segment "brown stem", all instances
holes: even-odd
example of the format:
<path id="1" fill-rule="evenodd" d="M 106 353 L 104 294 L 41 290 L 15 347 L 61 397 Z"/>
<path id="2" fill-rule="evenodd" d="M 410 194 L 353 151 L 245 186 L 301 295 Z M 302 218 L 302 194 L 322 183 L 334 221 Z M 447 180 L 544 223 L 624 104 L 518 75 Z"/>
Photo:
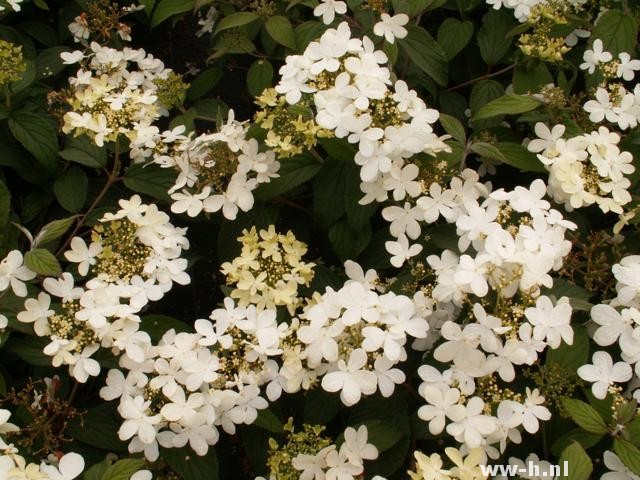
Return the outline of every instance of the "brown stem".
<path id="1" fill-rule="evenodd" d="M 495 77 L 507 72 L 515 68 L 516 64 L 514 63 L 502 69 L 492 73 L 488 73 L 484 75 L 470 80 L 458 85 L 449 88 L 444 91 L 454 91 L 465 87 L 473 84 L 479 81 Z"/>
<path id="2" fill-rule="evenodd" d="M 75 228 L 67 238 L 62 246 L 56 251 L 56 256 L 61 255 L 68 247 L 71 241 L 82 227 L 86 219 L 96 208 L 102 200 L 112 185 L 118 181 L 121 177 L 119 177 L 120 163 L 120 155 L 118 143 L 116 139 L 115 147 L 114 164 L 112 169 L 108 176 L 105 184 L 100 192 L 89 207 L 85 213 L 78 218 Z"/>

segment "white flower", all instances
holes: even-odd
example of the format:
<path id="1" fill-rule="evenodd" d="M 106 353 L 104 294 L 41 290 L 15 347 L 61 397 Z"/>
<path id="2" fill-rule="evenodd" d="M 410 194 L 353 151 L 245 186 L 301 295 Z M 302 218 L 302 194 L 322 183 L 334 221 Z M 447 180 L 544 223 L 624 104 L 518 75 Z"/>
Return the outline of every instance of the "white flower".
<path id="1" fill-rule="evenodd" d="M 423 248 L 421 244 L 414 244 L 410 246 L 406 235 L 401 234 L 396 241 L 385 241 L 385 249 L 392 255 L 390 262 L 394 267 L 399 268 L 405 263 L 405 261 L 419 254 Z"/>
<path id="2" fill-rule="evenodd" d="M 374 34 L 381 37 L 384 37 L 386 41 L 392 44 L 395 42 L 395 38 L 402 39 L 406 37 L 408 32 L 404 27 L 409 21 L 408 15 L 402 13 L 391 16 L 387 13 L 382 13 L 380 17 L 380 21 L 374 25 Z"/>
<path id="3" fill-rule="evenodd" d="M 322 20 L 325 25 L 329 25 L 334 21 L 336 13 L 341 15 L 346 13 L 347 9 L 347 6 L 345 2 L 337 0 L 321 0 L 320 4 L 316 6 L 313 13 L 317 17 L 322 17 Z"/>
<path id="4" fill-rule="evenodd" d="M 577 372 L 580 377 L 585 380 L 593 383 L 592 387 L 592 391 L 595 397 L 602 400 L 606 397 L 608 388 L 615 383 L 620 382 L 625 382 L 631 379 L 632 375 L 632 368 L 628 363 L 620 361 L 614 364 L 612 358 L 609 353 L 602 351 L 598 351 L 593 354 L 592 360 L 593 364 L 587 364 L 580 367 Z"/>
<path id="5" fill-rule="evenodd" d="M 586 50 L 583 57 L 584 63 L 580 64 L 580 69 L 587 70 L 589 74 L 593 74 L 597 66 L 601 63 L 606 63 L 612 60 L 613 58 L 612 54 L 603 50 L 603 43 L 599 38 L 593 41 L 592 50 Z"/>
<path id="6" fill-rule="evenodd" d="M 155 426 L 161 421 L 161 415 L 148 415 L 147 413 L 150 406 L 150 402 L 143 399 L 145 398 L 141 395 L 134 398 L 124 399 L 118 408 L 119 413 L 125 420 L 120 428 L 118 432 L 120 439 L 127 440 L 137 435 L 142 443 L 146 444 L 150 444 L 154 443 L 156 435 L 156 430 Z"/>
<path id="7" fill-rule="evenodd" d="M 17 250 L 11 250 L 8 254 L 0 263 L 0 292 L 6 290 L 10 285 L 15 295 L 22 297 L 27 296 L 27 289 L 24 282 L 31 280 L 37 275 L 23 264 L 23 256 L 21 252 Z"/>
<path id="8" fill-rule="evenodd" d="M 50 302 L 51 298 L 45 292 L 40 292 L 37 299 L 27 299 L 24 304 L 25 310 L 18 313 L 17 318 L 21 322 L 34 324 L 34 330 L 38 336 L 46 336 L 49 332 L 48 318 L 55 313 L 50 307 Z"/>
<path id="9" fill-rule="evenodd" d="M 72 480 L 79 476 L 84 469 L 85 463 L 83 457 L 80 455 L 74 452 L 63 455 L 60 459 L 57 467 L 43 463 L 41 464 L 40 469 L 46 475 L 49 480 Z"/>
<path id="10" fill-rule="evenodd" d="M 377 385 L 377 380 L 376 376 L 373 372 L 362 369 L 366 366 L 368 359 L 367 354 L 363 349 L 357 348 L 350 353 L 348 363 L 341 359 L 338 362 L 338 371 L 331 372 L 325 375 L 322 380 L 322 388 L 329 392 L 335 392 L 340 391 L 340 397 L 343 403 L 347 406 L 352 406 L 359 402 L 362 394 L 369 395 L 375 392 Z"/>
<path id="11" fill-rule="evenodd" d="M 640 70 L 640 60 L 636 59 L 632 60 L 629 54 L 625 52 L 619 53 L 619 58 L 620 62 L 617 69 L 616 75 L 621 78 L 627 81 L 632 81 L 635 75 L 634 71 Z"/>
<path id="12" fill-rule="evenodd" d="M 450 388 L 446 385 L 440 386 L 427 385 L 420 393 L 429 404 L 421 406 L 418 411 L 418 416 L 423 420 L 429 422 L 429 430 L 432 435 L 438 435 L 444 430 L 446 417 L 454 420 L 462 418 L 465 408 L 463 405 L 459 404 L 460 396 L 460 391 L 456 388 Z"/>
<path id="13" fill-rule="evenodd" d="M 93 241 L 88 248 L 85 242 L 81 237 L 74 237 L 71 241 L 69 250 L 64 253 L 66 259 L 71 262 L 78 263 L 78 273 L 83 276 L 86 276 L 91 265 L 95 265 L 96 261 L 95 257 L 101 253 L 103 248 L 101 244 Z"/>
<path id="14" fill-rule="evenodd" d="M 552 348 L 559 348 L 561 340 L 570 345 L 573 343 L 573 330 L 570 323 L 572 312 L 572 308 L 567 297 L 561 297 L 554 307 L 550 298 L 546 296 L 541 296 L 537 299 L 535 307 L 530 307 L 525 310 L 525 315 L 528 321 L 534 326 L 533 333 L 534 338 L 539 341 L 544 340 Z"/>
<path id="15" fill-rule="evenodd" d="M 100 366 L 98 362 L 89 357 L 98 350 L 99 346 L 95 343 L 94 345 L 85 347 L 80 354 L 76 353 L 74 362 L 70 367 L 70 374 L 81 383 L 84 383 L 88 380 L 89 376 L 98 376 L 100 372 Z"/>
<path id="16" fill-rule="evenodd" d="M 362 465 L 364 460 L 372 460 L 378 458 L 378 451 L 376 447 L 368 442 L 368 433 L 366 425 L 362 425 L 356 430 L 351 427 L 347 427 L 344 432 L 344 442 L 340 448 L 340 454 L 345 456 L 353 465 Z"/>
<path id="17" fill-rule="evenodd" d="M 496 418 L 483 414 L 485 403 L 480 397 L 472 397 L 467 403 L 464 413 L 452 423 L 447 426 L 447 432 L 451 435 L 455 437 L 457 441 L 465 443 L 467 447 L 472 449 L 482 446 L 483 438 L 493 433 L 497 429 Z"/>

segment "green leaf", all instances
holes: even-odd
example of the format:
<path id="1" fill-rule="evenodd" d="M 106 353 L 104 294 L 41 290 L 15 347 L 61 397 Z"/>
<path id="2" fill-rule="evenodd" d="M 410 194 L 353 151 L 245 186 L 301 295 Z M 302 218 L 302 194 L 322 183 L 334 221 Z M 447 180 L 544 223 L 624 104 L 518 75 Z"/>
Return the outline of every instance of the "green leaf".
<path id="1" fill-rule="evenodd" d="M 126 171 L 123 180 L 125 186 L 133 191 L 149 195 L 157 199 L 165 200 L 169 200 L 170 198 L 167 192 L 174 184 L 176 176 L 172 170 L 167 168 L 162 168 L 155 164 L 132 164 Z"/>
<path id="2" fill-rule="evenodd" d="M 360 174 L 360 168 L 354 163 L 349 163 L 347 168 L 345 184 L 345 209 L 349 226 L 355 231 L 359 231 L 370 226 L 369 220 L 377 210 L 378 206 L 378 202 L 372 202 L 366 205 L 361 205 L 359 202 L 363 195 L 360 186 L 361 181 Z"/>
<path id="3" fill-rule="evenodd" d="M 105 148 L 98 147 L 87 135 L 81 135 L 77 137 L 67 137 L 65 144 L 65 148 L 59 152 L 60 157 L 68 161 L 75 162 L 93 168 L 102 168 L 106 166 L 107 162 L 107 152 Z"/>
<path id="4" fill-rule="evenodd" d="M 262 201 L 268 200 L 283 194 L 295 188 L 313 178 L 322 168 L 322 164 L 310 154 L 306 153 L 281 160 L 281 166 L 278 172 L 279 176 L 273 179 L 268 183 L 261 184 L 254 192 L 255 198 Z"/>
<path id="5" fill-rule="evenodd" d="M 575 373 L 579 367 L 588 362 L 589 356 L 589 339 L 585 328 L 580 325 L 573 325 L 574 337 L 572 345 L 569 345 L 564 342 L 556 349 L 548 349 L 546 355 L 546 364 L 555 363 Z"/>
<path id="6" fill-rule="evenodd" d="M 127 458 L 118 461 L 106 469 L 102 475 L 101 480 L 130 480 L 131 475 L 144 468 L 145 464 L 144 460 L 140 459 Z"/>
<path id="7" fill-rule="evenodd" d="M 562 404 L 565 410 L 576 424 L 588 432 L 593 433 L 602 434 L 607 432 L 607 427 L 604 420 L 592 406 L 580 400 L 566 397 L 562 397 Z"/>
<path id="8" fill-rule="evenodd" d="M 507 94 L 490 102 L 479 110 L 471 119 L 474 121 L 491 118 L 500 115 L 513 115 L 528 112 L 537 108 L 543 104 L 542 101 L 532 96 L 522 95 Z"/>
<path id="9" fill-rule="evenodd" d="M 153 343 L 157 343 L 168 330 L 173 329 L 178 333 L 183 332 L 193 332 L 192 328 L 186 323 L 170 316 L 159 314 L 151 314 L 142 316 L 139 329 L 149 334 Z"/>
<path id="10" fill-rule="evenodd" d="M 630 471 L 637 475 L 640 475 L 640 449 L 630 442 L 620 438 L 614 438 L 613 449 L 620 459 Z"/>
<path id="11" fill-rule="evenodd" d="M 604 434 L 589 433 L 579 428 L 575 428 L 562 435 L 553 442 L 551 449 L 553 454 L 559 457 L 566 448 L 576 441 L 585 449 L 591 448 L 604 438 Z"/>
<path id="12" fill-rule="evenodd" d="M 582 446 L 578 442 L 574 442 L 564 450 L 558 462 L 563 474 L 565 473 L 565 462 L 567 462 L 567 466 L 566 470 L 567 476 L 562 476 L 562 478 L 566 478 L 570 480 L 588 480 L 593 470 L 593 466 L 592 462 Z"/>
<path id="13" fill-rule="evenodd" d="M 304 49 L 312 41 L 320 37 L 328 27 L 324 25 L 324 23 L 320 21 L 308 21 L 296 26 L 295 31 L 296 43 L 299 49 Z"/>
<path id="14" fill-rule="evenodd" d="M 380 453 L 387 451 L 392 447 L 404 436 L 404 432 L 399 429 L 391 422 L 384 420 L 375 419 L 373 420 L 369 420 L 363 423 L 367 427 L 368 435 L 368 442 L 376 446 Z M 353 425 L 353 428 L 358 429 L 359 425 Z"/>
<path id="15" fill-rule="evenodd" d="M 184 480 L 218 480 L 219 476 L 219 468 L 218 459 L 214 448 L 210 447 L 207 454 L 201 457 L 196 454 L 188 447 L 177 449 L 178 448 L 164 449 L 161 452 L 161 456 L 166 463 Z"/>
<path id="16" fill-rule="evenodd" d="M 619 53 L 628 52 L 634 59 L 637 42 L 638 27 L 633 13 L 626 13 L 618 9 L 611 9 L 602 14 L 599 18 L 591 34 L 591 40 L 589 44 L 591 49 L 594 40 L 598 39 L 602 40 L 605 51 L 609 51 L 616 58 Z"/>
<path id="17" fill-rule="evenodd" d="M 24 111 L 17 111 L 12 113 L 8 122 L 9 128 L 14 136 L 36 159 L 48 172 L 55 172 L 58 162 L 58 142 L 56 130 L 50 122 L 41 115 L 35 113 Z"/>
<path id="18" fill-rule="evenodd" d="M 483 24 L 477 35 L 477 40 L 481 56 L 488 65 L 495 65 L 499 63 L 509 50 L 514 38 L 506 36 L 516 23 L 511 12 L 504 10 L 490 10 L 483 18 Z"/>
<path id="19" fill-rule="evenodd" d="M 466 142 L 466 135 L 464 127 L 455 117 L 446 114 L 440 113 L 439 120 L 446 132 L 453 138 L 463 144 L 467 143 Z"/>
<path id="20" fill-rule="evenodd" d="M 258 427 L 274 433 L 282 433 L 284 425 L 276 415 L 269 409 L 265 409 L 259 411 L 256 419 L 254 425 Z"/>
<path id="21" fill-rule="evenodd" d="M 52 221 L 43 226 L 34 239 L 34 246 L 45 245 L 58 239 L 68 230 L 75 221 L 78 216 L 74 215 L 69 217 Z"/>
<path id="22" fill-rule="evenodd" d="M 101 480 L 103 475 L 112 463 L 105 459 L 101 462 L 92 465 L 89 469 L 85 471 L 82 477 L 83 480 Z"/>
<path id="23" fill-rule="evenodd" d="M 117 432 L 122 422 L 114 403 L 102 403 L 96 406 L 88 408 L 82 416 L 74 418 L 69 422 L 68 433 L 75 440 L 96 448 L 114 452 L 127 452 L 127 443 L 119 439 Z"/>
<path id="24" fill-rule="evenodd" d="M 194 9 L 195 0 L 160 0 L 153 13 L 151 20 L 151 28 L 154 28 L 172 16 L 190 11 Z"/>
<path id="25" fill-rule="evenodd" d="M 366 247 L 371 239 L 372 233 L 371 227 L 368 223 L 359 229 L 352 228 L 347 219 L 342 219 L 330 227 L 328 232 L 328 236 L 334 250 L 343 261 L 349 259 L 355 259 Z"/>
<path id="26" fill-rule="evenodd" d="M 69 47 L 56 46 L 54 47 L 48 48 L 42 51 L 38 56 L 35 63 L 37 76 L 40 78 L 56 75 L 64 70 L 66 66 L 62 61 L 60 57 L 61 53 L 70 51 Z"/>
<path id="27" fill-rule="evenodd" d="M 287 17 L 281 16 L 273 16 L 268 18 L 265 24 L 265 27 L 270 36 L 278 43 L 294 50 L 296 49 L 296 40 L 294 31 L 290 21 Z"/>
<path id="28" fill-rule="evenodd" d="M 304 409 L 304 420 L 306 423 L 319 425 L 326 424 L 338 415 L 339 412 L 343 409 L 343 405 L 338 395 L 333 395 L 326 392 L 320 388 L 315 388 L 306 394 Z"/>
<path id="29" fill-rule="evenodd" d="M 553 77 L 549 71 L 545 63 L 540 61 L 541 62 L 534 62 L 533 66 L 528 68 L 524 65 L 517 65 L 514 71 L 513 80 L 514 92 L 518 94 L 536 93 L 539 92 L 541 87 L 554 82 Z"/>
<path id="30" fill-rule="evenodd" d="M 497 147 L 488 143 L 484 142 L 477 142 L 470 145 L 470 150 L 472 151 L 481 157 L 485 157 L 487 158 L 504 162 L 505 160 L 504 156 L 500 152 Z"/>
<path id="31" fill-rule="evenodd" d="M 625 401 L 621 404 L 616 405 L 616 412 L 617 410 L 616 418 L 618 425 L 625 425 L 632 421 L 636 416 L 638 407 L 638 403 L 634 398 L 629 401 Z"/>
<path id="32" fill-rule="evenodd" d="M 63 208 L 72 213 L 78 213 L 84 205 L 86 198 L 88 186 L 88 179 L 84 171 L 79 167 L 72 167 L 57 178 L 53 185 L 53 190 L 57 200 Z"/>
<path id="33" fill-rule="evenodd" d="M 454 18 L 447 18 L 441 24 L 438 30 L 437 39 L 438 43 L 444 52 L 448 60 L 452 60 L 466 46 L 473 35 L 474 28 L 472 22 L 468 21 L 463 22 Z"/>
<path id="34" fill-rule="evenodd" d="M 214 33 L 215 34 L 225 30 L 249 24 L 259 19 L 260 17 L 259 15 L 253 12 L 236 12 L 226 16 L 219 21 Z"/>
<path id="35" fill-rule="evenodd" d="M 20 338 L 11 337 L 7 342 L 3 348 L 3 350 L 12 352 L 28 365 L 50 367 L 51 365 L 51 358 L 43 353 L 43 349 L 49 342 L 47 339 L 32 336 Z"/>
<path id="36" fill-rule="evenodd" d="M 631 441 L 635 446 L 640 446 L 640 417 L 636 417 L 627 425 L 623 431 L 623 434 L 627 440 Z"/>
<path id="37" fill-rule="evenodd" d="M 446 86 L 448 79 L 448 69 L 447 56 L 440 46 L 426 30 L 420 27 L 412 25 L 407 25 L 408 35 L 403 39 L 398 40 L 399 45 L 406 53 L 414 64 L 421 70 L 432 78 L 439 86 Z"/>
<path id="38" fill-rule="evenodd" d="M 27 252 L 24 257 L 24 264 L 31 270 L 39 275 L 54 276 L 61 273 L 61 269 L 58 261 L 50 251 L 40 248 L 36 248 Z"/>
<path id="39" fill-rule="evenodd" d="M 217 67 L 211 67 L 199 73 L 191 83 L 191 84 L 187 91 L 186 96 L 189 101 L 194 101 L 200 98 L 209 92 L 218 82 L 224 75 L 223 71 Z"/>
<path id="40" fill-rule="evenodd" d="M 10 192 L 4 182 L 0 179 L 0 237 L 5 232 L 11 210 L 11 196 Z"/>
<path id="41" fill-rule="evenodd" d="M 523 171 L 540 172 L 545 172 L 546 170 L 544 166 L 535 154 L 529 151 L 521 144 L 509 142 L 500 142 L 495 146 L 502 156 L 503 157 L 502 161 L 507 164 L 517 168 Z"/>
<path id="42" fill-rule="evenodd" d="M 345 200 L 346 177 L 349 163 L 331 159 L 324 163 L 321 170 L 316 175 L 313 182 L 313 208 L 318 220 L 319 225 L 326 227 L 337 221 L 345 212 Z"/>
<path id="43" fill-rule="evenodd" d="M 272 85 L 274 71 L 272 65 L 268 60 L 259 59 L 254 61 L 249 68 L 247 75 L 247 86 L 250 94 L 255 97 L 259 96 L 264 90 Z"/>

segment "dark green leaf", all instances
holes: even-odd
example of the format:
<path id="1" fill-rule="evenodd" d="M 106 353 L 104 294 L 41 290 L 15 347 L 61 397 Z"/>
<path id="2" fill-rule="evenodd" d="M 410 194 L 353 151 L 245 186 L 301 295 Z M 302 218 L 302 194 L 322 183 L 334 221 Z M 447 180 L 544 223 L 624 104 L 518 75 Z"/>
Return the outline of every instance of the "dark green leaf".
<path id="1" fill-rule="evenodd" d="M 565 410 L 576 424 L 586 431 L 591 433 L 602 434 L 607 432 L 607 427 L 604 420 L 592 406 L 580 400 L 566 397 L 562 397 L 562 404 Z"/>
<path id="2" fill-rule="evenodd" d="M 217 480 L 219 477 L 219 470 L 218 459 L 214 448 L 210 447 L 207 454 L 201 457 L 195 454 L 189 447 L 179 449 L 175 448 L 168 449 L 164 449 L 161 454 L 164 461 L 184 480 Z"/>
<path id="3" fill-rule="evenodd" d="M 490 65 L 496 65 L 503 59 L 509 50 L 514 38 L 506 36 L 515 24 L 512 13 L 504 9 L 501 10 L 491 10 L 483 17 L 483 24 L 478 33 L 477 40 L 481 55 L 485 62 Z"/>
<path id="4" fill-rule="evenodd" d="M 24 257 L 24 264 L 34 272 L 40 275 L 53 276 L 57 275 L 62 272 L 58 261 L 52 253 L 48 250 L 40 248 L 36 248 L 27 252 Z"/>
<path id="5" fill-rule="evenodd" d="M 322 166 L 311 154 L 302 154 L 281 160 L 281 166 L 278 172 L 279 176 L 273 179 L 268 183 L 261 184 L 254 194 L 255 198 L 263 201 L 268 200 L 287 192 L 309 180 L 315 176 L 320 170 Z"/>
<path id="6" fill-rule="evenodd" d="M 101 480 L 130 480 L 131 475 L 144 468 L 145 462 L 141 459 L 126 458 L 118 461 L 106 469 L 103 474 Z"/>
<path id="7" fill-rule="evenodd" d="M 81 164 L 93 168 L 101 168 L 106 166 L 107 162 L 107 153 L 105 148 L 98 147 L 90 138 L 85 135 L 75 137 L 68 137 L 65 143 L 65 147 L 59 154 L 63 159 Z"/>
<path id="8" fill-rule="evenodd" d="M 455 117 L 445 114 L 441 113 L 439 118 L 440 122 L 447 133 L 453 138 L 463 144 L 467 143 L 466 142 L 466 135 L 464 127 Z"/>
<path id="9" fill-rule="evenodd" d="M 9 120 L 9 127 L 14 136 L 38 161 L 47 171 L 52 172 L 56 170 L 58 162 L 57 154 L 58 150 L 57 135 L 56 131 L 52 124 L 44 117 L 35 113 L 24 111 L 13 112 Z"/>
<path id="10" fill-rule="evenodd" d="M 446 55 L 440 46 L 431 36 L 427 31 L 420 27 L 411 25 L 407 25 L 408 35 L 404 39 L 398 40 L 400 47 L 404 50 L 411 60 L 417 67 L 428 75 L 438 84 L 442 86 L 446 86 L 448 79 L 448 67 Z"/>
<path id="11" fill-rule="evenodd" d="M 88 184 L 88 179 L 83 170 L 79 167 L 72 167 L 60 175 L 53 184 L 53 190 L 57 200 L 63 208 L 72 213 L 78 213 L 82 208 L 86 199 Z"/>
<path id="12" fill-rule="evenodd" d="M 153 343 L 157 343 L 166 332 L 171 329 L 175 330 L 176 333 L 185 332 L 191 332 L 192 328 L 186 323 L 170 316 L 158 314 L 151 314 L 142 316 L 139 329 L 149 334 Z"/>
<path id="13" fill-rule="evenodd" d="M 371 239 L 372 233 L 371 227 L 368 223 L 359 229 L 352 228 L 346 219 L 342 219 L 330 227 L 328 233 L 329 239 L 334 250 L 343 261 L 349 259 L 355 259 L 366 247 Z"/>
<path id="14" fill-rule="evenodd" d="M 463 21 L 453 18 L 447 18 L 441 24 L 438 30 L 437 39 L 440 46 L 445 53 L 448 60 L 453 59 L 459 52 L 463 50 L 473 35 L 473 23 L 469 21 Z"/>
<path id="15" fill-rule="evenodd" d="M 615 438 L 614 440 L 613 449 L 620 459 L 630 471 L 636 475 L 640 475 L 640 449 L 630 442 L 620 438 Z"/>
<path id="16" fill-rule="evenodd" d="M 637 43 L 638 28 L 635 17 L 631 12 L 626 13 L 618 9 L 612 9 L 603 13 L 599 18 L 591 34 L 590 49 L 595 39 L 600 39 L 603 43 L 604 50 L 611 52 L 615 59 L 619 53 L 628 52 L 634 59 Z"/>
<path id="17" fill-rule="evenodd" d="M 571 445 L 575 441 L 581 444 L 584 449 L 590 448 L 596 445 L 600 440 L 604 438 L 604 434 L 599 434 L 586 432 L 579 427 L 568 432 L 555 440 L 552 445 L 551 450 L 553 454 L 559 457 L 562 453 L 564 449 Z"/>
<path id="18" fill-rule="evenodd" d="M 265 430 L 275 433 L 283 433 L 283 424 L 277 416 L 269 409 L 259 411 L 254 425 Z"/>
<path id="19" fill-rule="evenodd" d="M 40 231 L 34 240 L 34 246 L 45 245 L 58 239 L 69 229 L 76 219 L 78 215 L 74 215 L 66 218 L 55 220 L 46 224 Z"/>
<path id="20" fill-rule="evenodd" d="M 176 175 L 171 169 L 163 168 L 155 164 L 133 164 L 126 170 L 123 181 L 126 187 L 133 191 L 149 195 L 157 199 L 165 200 L 169 200 L 168 190 L 172 187 L 175 181 Z"/>
<path id="21" fill-rule="evenodd" d="M 252 63 L 247 74 L 247 86 L 250 94 L 255 97 L 259 96 L 264 90 L 272 85 L 274 71 L 272 65 L 268 60 L 258 59 Z"/>
<path id="22" fill-rule="evenodd" d="M 50 342 L 46 339 L 37 337 L 23 337 L 21 338 L 11 337 L 7 342 L 3 348 L 15 354 L 22 360 L 29 365 L 51 367 L 51 358 L 43 353 L 43 348 Z"/>
<path id="23" fill-rule="evenodd" d="M 311 424 L 316 424 L 321 425 L 326 424 L 334 418 L 344 407 L 338 395 L 333 395 L 324 391 L 320 388 L 315 388 L 306 394 L 304 409 L 304 422 Z"/>
<path id="24" fill-rule="evenodd" d="M 153 13 L 151 20 L 151 28 L 154 28 L 172 16 L 190 11 L 194 9 L 195 0 L 160 0 Z"/>
<path id="25" fill-rule="evenodd" d="M 578 325 L 573 325 L 574 333 L 574 337 L 572 345 L 568 345 L 563 342 L 557 349 L 548 349 L 546 356 L 546 363 L 556 363 L 572 372 L 576 372 L 578 368 L 588 362 L 589 354 L 589 339 L 585 327 Z"/>
<path id="26" fill-rule="evenodd" d="M 523 146 L 521 144 L 508 142 L 499 142 L 496 146 L 497 149 L 503 157 L 502 161 L 507 164 L 517 168 L 523 171 L 540 172 L 544 172 L 547 170 L 534 153 L 530 152 Z"/>
<path id="27" fill-rule="evenodd" d="M 186 93 L 187 99 L 191 101 L 195 101 L 203 96 L 213 89 L 218 82 L 223 76 L 223 71 L 217 67 L 211 67 L 199 73 L 192 82 Z"/>
<path id="28" fill-rule="evenodd" d="M 537 108 L 542 105 L 542 101 L 532 96 L 507 94 L 490 102 L 479 110 L 472 118 L 473 121 L 491 118 L 500 115 L 513 115 L 528 112 Z"/>
<path id="29" fill-rule="evenodd" d="M 6 230 L 8 221 L 11 209 L 11 195 L 7 187 L 4 182 L 0 179 L 0 237 Z"/>
<path id="30" fill-rule="evenodd" d="M 226 16 L 219 21 L 215 31 L 216 34 L 224 30 L 241 26 L 246 25 L 255 21 L 259 19 L 259 15 L 253 12 L 237 12 Z"/>
<path id="31" fill-rule="evenodd" d="M 269 34 L 276 42 L 293 50 L 296 50 L 296 40 L 294 31 L 290 21 L 287 17 L 277 15 L 268 18 L 265 24 L 266 29 Z"/>
<path id="32" fill-rule="evenodd" d="M 574 442 L 564 450 L 558 462 L 563 472 L 562 478 L 566 478 L 572 480 L 588 480 L 593 470 L 593 464 L 583 447 L 578 442 Z M 566 472 L 564 470 L 564 463 L 566 460 L 568 468 Z M 564 476 L 565 473 L 568 475 Z"/>
<path id="33" fill-rule="evenodd" d="M 120 440 L 117 433 L 122 421 L 114 403 L 100 403 L 102 404 L 86 409 L 85 413 L 80 417 L 76 417 L 69 423 L 68 432 L 73 439 L 91 446 L 97 448 L 113 452 L 127 452 L 127 443 Z"/>

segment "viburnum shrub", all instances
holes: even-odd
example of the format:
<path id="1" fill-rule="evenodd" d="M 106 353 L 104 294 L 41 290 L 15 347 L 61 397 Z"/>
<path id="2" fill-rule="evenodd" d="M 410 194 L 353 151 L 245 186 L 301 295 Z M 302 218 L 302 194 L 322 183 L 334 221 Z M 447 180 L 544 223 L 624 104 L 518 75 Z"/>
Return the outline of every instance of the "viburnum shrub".
<path id="1" fill-rule="evenodd" d="M 640 480 L 640 86 L 636 81 L 640 0 L 140 0 L 139 5 L 106 0 L 0 0 L 0 480 L 470 480 L 508 477 Z"/>

